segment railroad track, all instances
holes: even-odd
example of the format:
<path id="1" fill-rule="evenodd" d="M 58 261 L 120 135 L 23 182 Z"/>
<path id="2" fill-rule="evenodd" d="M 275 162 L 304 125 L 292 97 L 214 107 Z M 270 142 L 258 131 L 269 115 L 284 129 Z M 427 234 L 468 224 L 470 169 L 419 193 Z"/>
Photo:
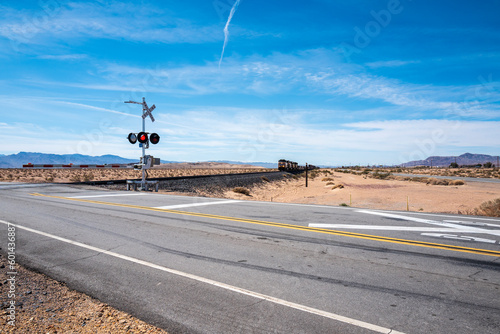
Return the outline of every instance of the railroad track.
<path id="1" fill-rule="evenodd" d="M 257 175 L 262 174 L 262 176 L 269 175 L 286 174 L 286 172 L 280 171 L 261 171 L 259 172 L 237 173 L 221 174 L 199 175 L 184 176 L 170 177 L 148 178 L 149 181 L 169 181 L 187 179 L 197 179 L 217 177 L 229 177 L 251 175 Z M 78 185 L 101 185 L 122 184 L 126 184 L 127 179 L 120 179 L 118 180 L 107 180 L 93 181 L 71 182 L 65 182 L 59 184 Z M 140 180 L 139 178 L 132 180 Z"/>

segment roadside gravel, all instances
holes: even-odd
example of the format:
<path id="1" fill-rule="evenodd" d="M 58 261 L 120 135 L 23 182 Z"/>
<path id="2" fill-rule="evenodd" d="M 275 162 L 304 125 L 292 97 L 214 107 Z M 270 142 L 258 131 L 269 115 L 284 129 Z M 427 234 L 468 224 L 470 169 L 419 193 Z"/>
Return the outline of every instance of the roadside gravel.
<path id="1" fill-rule="evenodd" d="M 10 282 L 7 274 L 10 270 L 5 255 L 0 254 L 0 333 L 41 333 L 45 334 L 64 333 L 130 333 L 167 334 L 167 332 L 137 319 L 126 313 L 119 311 L 84 294 L 71 290 L 62 283 L 56 281 L 42 274 L 31 271 L 18 264 L 15 265 L 17 275 L 15 275 L 15 298 L 9 298 Z M 15 325 L 8 324 L 10 311 L 9 309 L 11 300 L 15 301 Z"/>

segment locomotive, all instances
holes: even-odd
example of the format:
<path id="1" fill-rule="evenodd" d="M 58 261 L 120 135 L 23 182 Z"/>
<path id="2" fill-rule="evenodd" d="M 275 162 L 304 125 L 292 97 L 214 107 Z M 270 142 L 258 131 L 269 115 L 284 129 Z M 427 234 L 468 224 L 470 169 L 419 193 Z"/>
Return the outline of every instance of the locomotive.
<path id="1" fill-rule="evenodd" d="M 305 171 L 306 167 L 304 166 L 299 166 L 297 162 L 290 161 L 285 159 L 280 159 L 278 162 L 278 170 L 281 171 L 294 172 L 301 171 Z M 307 165 L 307 170 L 318 169 L 319 167 L 312 165 Z"/>

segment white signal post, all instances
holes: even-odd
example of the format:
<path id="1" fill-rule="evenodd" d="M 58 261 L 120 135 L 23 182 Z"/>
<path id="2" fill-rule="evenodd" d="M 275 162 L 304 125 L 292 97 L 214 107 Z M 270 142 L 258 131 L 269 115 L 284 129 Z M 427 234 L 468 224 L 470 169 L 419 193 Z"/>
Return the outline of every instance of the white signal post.
<path id="1" fill-rule="evenodd" d="M 124 101 L 124 103 L 130 103 L 142 105 L 142 132 L 146 132 L 145 129 L 145 119 L 149 116 L 152 122 L 156 121 L 155 120 L 152 114 L 152 112 L 156 107 L 154 104 L 149 108 L 143 96 L 142 102 L 128 101 Z M 147 190 L 146 170 L 150 164 L 146 164 L 145 151 L 149 146 L 149 139 L 148 142 L 139 144 L 142 148 L 142 180 L 141 185 L 143 190 Z"/>

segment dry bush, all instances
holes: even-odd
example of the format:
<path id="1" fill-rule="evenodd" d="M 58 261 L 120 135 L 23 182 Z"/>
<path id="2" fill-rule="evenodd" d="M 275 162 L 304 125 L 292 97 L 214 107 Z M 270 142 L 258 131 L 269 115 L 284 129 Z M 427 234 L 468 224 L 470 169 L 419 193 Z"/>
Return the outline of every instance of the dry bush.
<path id="1" fill-rule="evenodd" d="M 390 172 L 382 173 L 378 172 L 380 171 L 376 171 L 372 174 L 370 174 L 372 178 L 379 179 L 385 179 L 390 178 L 388 177 L 392 175 L 391 174 Z"/>
<path id="2" fill-rule="evenodd" d="M 500 198 L 497 198 L 497 199 L 490 201 L 482 203 L 479 207 L 474 210 L 474 214 L 479 215 L 481 215 L 493 217 L 500 217 Z"/>
<path id="3" fill-rule="evenodd" d="M 321 180 L 325 182 L 331 181 L 334 181 L 334 179 L 330 177 L 326 177 Z"/>
<path id="4" fill-rule="evenodd" d="M 449 184 L 448 180 L 444 179 L 429 178 L 427 182 L 427 184 L 434 185 L 443 185 L 447 186 Z"/>
<path id="5" fill-rule="evenodd" d="M 329 181 L 331 182 L 327 182 L 326 185 L 326 186 L 333 185 L 336 183 Z"/>
<path id="6" fill-rule="evenodd" d="M 265 182 L 270 182 L 270 180 L 265 176 L 261 176 L 261 180 Z"/>
<path id="7" fill-rule="evenodd" d="M 89 173 L 91 172 L 87 173 L 89 174 L 85 173 L 83 174 L 83 178 L 84 182 L 86 182 L 90 181 L 94 179 L 94 177 L 93 173 Z"/>
<path id="8" fill-rule="evenodd" d="M 339 185 L 335 185 L 333 188 L 332 186 L 332 190 L 337 189 L 343 189 L 344 187 L 344 185 L 342 184 L 337 184 Z"/>
<path id="9" fill-rule="evenodd" d="M 465 183 L 464 181 L 460 180 L 454 180 L 450 182 L 450 185 L 464 185 Z"/>
<path id="10" fill-rule="evenodd" d="M 70 181 L 75 182 L 80 182 L 81 180 L 79 175 L 76 174 L 71 176 Z"/>
<path id="11" fill-rule="evenodd" d="M 237 187 L 233 189 L 233 192 L 243 194 L 247 196 L 251 195 L 250 194 L 250 192 L 247 188 L 241 187 Z"/>

